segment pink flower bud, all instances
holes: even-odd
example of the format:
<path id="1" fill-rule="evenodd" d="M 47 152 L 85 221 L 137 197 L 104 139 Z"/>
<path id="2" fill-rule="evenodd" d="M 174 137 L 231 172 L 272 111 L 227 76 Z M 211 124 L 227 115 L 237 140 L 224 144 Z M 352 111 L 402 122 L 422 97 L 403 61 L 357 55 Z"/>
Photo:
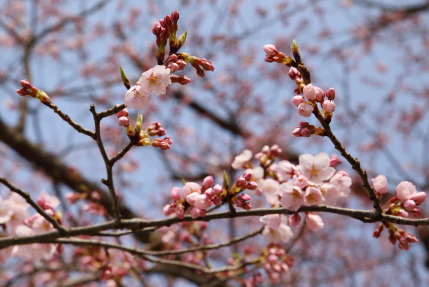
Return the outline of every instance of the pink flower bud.
<path id="1" fill-rule="evenodd" d="M 170 196 L 173 200 L 177 200 L 181 198 L 181 194 L 180 193 L 181 189 L 178 187 L 173 187 L 170 191 Z"/>
<path id="2" fill-rule="evenodd" d="M 172 205 L 168 204 L 164 206 L 163 211 L 164 215 L 168 216 L 172 214 L 174 211 L 174 207 Z"/>
<path id="3" fill-rule="evenodd" d="M 314 109 L 312 105 L 305 102 L 302 102 L 298 107 L 298 112 L 301 116 L 306 117 L 310 117 Z"/>
<path id="4" fill-rule="evenodd" d="M 217 184 L 213 187 L 214 194 L 215 193 L 217 195 L 221 194 L 223 189 L 221 185 Z"/>
<path id="5" fill-rule="evenodd" d="M 289 225 L 292 226 L 296 226 L 300 223 L 301 219 L 300 215 L 297 213 L 295 213 L 289 217 Z"/>
<path id="6" fill-rule="evenodd" d="M 414 208 L 411 212 L 412 216 L 417 217 L 421 217 L 423 213 L 423 212 L 421 208 L 416 208 L 418 207 Z"/>
<path id="7" fill-rule="evenodd" d="M 301 128 L 298 127 L 294 129 L 292 133 L 292 135 L 296 136 L 297 137 L 302 137 L 301 132 Z"/>
<path id="8" fill-rule="evenodd" d="M 418 240 L 414 235 L 407 233 L 405 233 L 404 236 L 409 242 L 414 242 L 412 243 L 418 242 Z"/>
<path id="9" fill-rule="evenodd" d="M 334 102 L 329 100 L 325 100 L 322 105 L 322 108 L 327 112 L 331 113 L 335 111 L 335 104 Z"/>
<path id="10" fill-rule="evenodd" d="M 387 193 L 387 179 L 384 175 L 380 175 L 371 180 L 374 188 L 377 193 L 382 194 Z"/>
<path id="11" fill-rule="evenodd" d="M 291 100 L 293 104 L 297 107 L 302 103 L 305 101 L 303 96 L 297 96 L 299 95 L 295 96 L 294 96 Z"/>
<path id="12" fill-rule="evenodd" d="M 415 205 L 421 205 L 419 204 L 423 203 L 426 198 L 426 193 L 424 192 L 418 192 L 416 193 L 412 196 L 409 198 L 412 200 L 417 204 Z"/>
<path id="13" fill-rule="evenodd" d="M 313 85 L 311 84 L 307 84 L 303 89 L 303 95 L 310 100 L 315 100 L 316 98 L 317 91 Z"/>
<path id="14" fill-rule="evenodd" d="M 322 102 L 323 102 L 324 97 L 324 93 L 322 89 L 318 87 L 315 87 L 316 91 L 316 97 L 315 101 Z"/>
<path id="15" fill-rule="evenodd" d="M 120 111 L 116 114 L 118 118 L 123 117 L 128 117 L 129 113 L 127 108 L 124 108 L 124 109 Z"/>
<path id="16" fill-rule="evenodd" d="M 400 209 L 397 213 L 396 215 L 402 217 L 406 218 L 407 217 L 409 216 L 408 211 L 407 213 L 404 209 Z"/>
<path id="17" fill-rule="evenodd" d="M 252 173 L 248 172 L 245 172 L 243 175 L 243 176 L 246 181 L 250 181 L 252 178 Z"/>
<path id="18" fill-rule="evenodd" d="M 331 167 L 335 167 L 340 164 L 342 163 L 342 159 L 340 158 L 335 154 L 333 154 L 330 159 L 330 164 L 329 166 Z M 373 183 L 374 185 L 374 182 Z"/>
<path id="19" fill-rule="evenodd" d="M 243 187 L 245 185 L 246 181 L 244 177 L 241 176 L 237 178 L 235 185 L 238 187 Z"/>
<path id="20" fill-rule="evenodd" d="M 263 48 L 264 52 L 269 56 L 274 56 L 278 54 L 278 50 L 276 46 L 271 44 L 267 44 L 269 45 L 264 45 Z"/>
<path id="21" fill-rule="evenodd" d="M 312 135 L 312 131 L 308 128 L 303 128 L 301 131 L 301 136 L 306 137 L 310 137 Z"/>
<path id="22" fill-rule="evenodd" d="M 253 181 L 246 184 L 246 189 L 255 190 L 259 187 L 258 186 L 256 182 Z"/>
<path id="23" fill-rule="evenodd" d="M 129 126 L 129 118 L 124 116 L 123 116 L 119 118 L 118 117 L 118 122 L 119 126 L 123 126 L 125 127 Z"/>
<path id="24" fill-rule="evenodd" d="M 406 200 L 403 205 L 404 205 L 404 209 L 408 211 L 412 211 L 416 206 L 416 203 L 412 200 Z"/>
<path id="25" fill-rule="evenodd" d="M 210 175 L 210 176 L 205 177 L 202 183 L 202 188 L 201 186 L 202 191 L 204 191 L 213 185 L 214 181 L 213 176 Z"/>
<path id="26" fill-rule="evenodd" d="M 327 96 L 328 100 L 334 100 L 335 96 L 335 92 L 334 88 L 330 88 L 326 93 L 326 98 Z"/>
<path id="27" fill-rule="evenodd" d="M 324 224 L 322 219 L 320 216 L 313 213 L 308 212 L 307 214 L 306 212 L 306 223 L 308 228 L 313 231 L 316 231 L 324 227 Z"/>
<path id="28" fill-rule="evenodd" d="M 294 80 L 299 77 L 301 77 L 301 76 L 300 72 L 296 69 L 297 68 L 291 67 L 289 71 L 289 77 L 293 80 Z"/>

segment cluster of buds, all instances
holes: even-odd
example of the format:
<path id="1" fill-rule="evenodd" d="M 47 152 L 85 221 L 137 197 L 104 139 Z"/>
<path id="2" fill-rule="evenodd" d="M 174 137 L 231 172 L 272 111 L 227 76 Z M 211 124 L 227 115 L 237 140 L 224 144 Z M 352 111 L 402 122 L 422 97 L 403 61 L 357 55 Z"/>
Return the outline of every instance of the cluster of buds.
<path id="1" fill-rule="evenodd" d="M 268 167 L 270 164 L 274 162 L 276 158 L 280 156 L 282 152 L 282 150 L 278 145 L 274 145 L 270 147 L 266 145 L 261 149 L 261 151 L 255 155 L 255 158 L 259 160 L 262 167 Z"/>
<path id="2" fill-rule="evenodd" d="M 185 41 L 187 36 L 187 32 L 186 31 L 178 37 L 176 35 L 178 28 L 179 13 L 175 10 L 170 15 L 166 15 L 164 19 L 162 19 L 155 23 L 152 29 L 152 33 L 156 36 L 156 44 L 158 47 L 156 54 L 156 56 L 159 66 L 164 62 L 166 44 L 169 39 L 170 52 L 169 53 L 170 55 L 175 53 L 181 48 Z"/>
<path id="3" fill-rule="evenodd" d="M 165 215 L 176 214 L 178 218 L 183 218 L 187 211 L 193 218 L 200 216 L 204 216 L 207 212 L 207 208 L 214 204 L 217 205 L 222 202 L 221 194 L 223 193 L 223 188 L 218 183 L 212 187 L 214 180 L 212 176 L 207 176 L 203 181 L 201 186 L 194 182 L 187 182 L 182 189 L 178 187 L 173 187 L 170 191 L 170 196 L 172 203 L 165 205 L 163 210 Z"/>
<path id="4" fill-rule="evenodd" d="M 184 62 L 189 63 L 194 67 L 199 77 L 204 77 L 205 75 L 205 71 L 214 71 L 215 68 L 213 63 L 210 61 L 204 58 L 199 58 L 195 56 L 192 56 L 186 53 L 178 53 L 177 55 L 179 60 L 183 60 Z"/>
<path id="5" fill-rule="evenodd" d="M 290 267 L 292 267 L 293 263 L 292 257 L 288 255 L 284 249 L 282 248 L 280 244 L 270 244 L 267 249 L 262 252 L 262 256 L 263 256 L 262 260 L 264 264 L 264 268 L 268 276 L 271 283 L 277 283 L 280 281 L 282 274 L 289 271 Z"/>
<path id="6" fill-rule="evenodd" d="M 391 223 L 382 223 L 384 224 L 380 224 L 378 228 L 372 233 L 375 238 L 379 238 L 384 228 L 385 225 L 388 230 L 389 234 L 389 240 L 394 246 L 398 241 L 398 246 L 400 249 L 407 250 L 409 249 L 411 243 L 415 243 L 419 240 L 413 235 L 404 231 L 404 230 L 399 228 L 395 225 Z"/>
<path id="7" fill-rule="evenodd" d="M 16 91 L 20 96 L 29 96 L 37 99 L 44 104 L 50 104 L 51 102 L 50 98 L 44 91 L 39 89 L 34 86 L 27 80 L 21 80 L 20 83 L 22 87 Z"/>
<path id="8" fill-rule="evenodd" d="M 310 117 L 314 110 L 314 108 L 317 102 L 321 105 L 322 109 L 322 114 L 326 120 L 330 121 L 335 110 L 335 103 L 332 101 L 335 97 L 335 90 L 331 87 L 326 93 L 320 88 L 311 84 L 307 84 L 302 89 L 302 95 L 300 95 L 301 88 L 300 90 L 299 86 L 295 91 L 296 95 L 292 98 L 292 102 L 297 108 L 300 115 L 304 117 Z"/>
<path id="9" fill-rule="evenodd" d="M 237 206 L 247 210 L 251 209 L 250 196 L 246 194 L 238 194 L 245 189 L 257 189 L 257 184 L 251 180 L 251 174 L 244 174 L 243 176 L 238 177 L 231 189 L 227 189 L 218 184 L 212 185 L 214 184 L 214 180 L 212 176 L 207 176 L 200 185 L 194 182 L 186 182 L 183 188 L 173 187 L 170 191 L 170 197 L 172 202 L 164 206 L 163 213 L 167 216 L 173 214 L 182 219 L 187 212 L 194 218 L 206 215 L 208 208 L 213 205 L 217 206 L 228 200 Z"/>
<path id="10" fill-rule="evenodd" d="M 271 62 L 275 62 L 287 65 L 287 66 L 291 66 L 292 61 L 293 62 L 292 58 L 279 51 L 278 50 L 276 46 L 271 44 L 270 44 L 263 46 L 264 51 L 266 54 L 265 61 L 271 63 Z"/>
<path id="11" fill-rule="evenodd" d="M 388 201 L 383 209 L 383 213 L 396 216 L 407 217 L 411 214 L 412 216 L 417 217 L 422 216 L 422 210 L 419 206 L 426 200 L 426 193 L 421 191 L 420 192 L 416 191 L 415 185 L 407 181 L 402 181 L 396 186 L 395 196 Z M 379 238 L 385 226 L 389 233 L 389 240 L 394 245 L 398 242 L 399 249 L 400 248 L 408 251 L 410 243 L 418 242 L 417 238 L 414 235 L 407 233 L 392 223 L 382 223 L 373 233 L 374 237 Z M 383 175 L 380 175 L 372 179 L 372 183 L 377 196 L 379 197 L 388 192 L 387 178 Z"/>
<path id="12" fill-rule="evenodd" d="M 266 54 L 265 61 L 268 62 L 276 62 L 284 64 L 290 67 L 289 73 L 289 77 L 296 82 L 297 87 L 295 90 L 295 95 L 292 100 L 292 103 L 298 108 L 298 112 L 301 116 L 310 117 L 319 102 L 322 109 L 322 115 L 327 123 L 330 123 L 333 113 L 335 110 L 335 104 L 333 101 L 335 97 L 335 90 L 331 88 L 325 93 L 321 88 L 314 86 L 310 83 L 309 77 L 303 77 L 301 73 L 302 72 L 309 76 L 308 70 L 302 65 L 298 49 L 298 45 L 294 40 L 292 47 L 292 51 L 296 61 L 296 63 L 293 59 L 278 51 L 277 47 L 271 44 L 263 46 L 263 49 Z M 300 136 L 309 136 L 307 135 L 303 135 L 296 133 Z M 306 78 L 307 82 L 303 79 Z"/>
<path id="13" fill-rule="evenodd" d="M 396 188 L 396 192 L 394 197 L 389 200 L 385 209 L 385 213 L 388 214 L 395 215 L 403 217 L 408 217 L 410 213 L 413 217 L 418 217 L 422 215 L 422 210 L 420 206 L 426 198 L 426 193 L 421 191 L 417 193 L 415 185 L 410 182 L 406 181 L 401 181 Z M 381 186 L 376 184 L 381 181 L 381 175 L 373 180 L 374 187 L 378 194 L 382 194 L 383 192 L 387 192 L 387 179 L 385 182 L 386 187 Z"/>
<path id="14" fill-rule="evenodd" d="M 237 206 L 246 210 L 250 210 L 252 207 L 250 202 L 249 201 L 251 200 L 251 196 L 247 194 L 238 194 L 242 191 L 246 189 L 252 190 L 256 190 L 258 187 L 257 183 L 253 180 L 253 178 L 252 173 L 245 172 L 242 176 L 238 177 L 233 185 L 230 190 L 230 198 L 231 202 Z"/>
<path id="15" fill-rule="evenodd" d="M 142 130 L 142 124 L 143 118 L 141 114 L 138 114 L 137 120 L 135 126 L 131 125 L 128 116 L 128 112 L 126 108 L 117 113 L 118 121 L 119 125 L 126 127 L 128 137 L 135 142 L 137 146 L 146 146 L 151 145 L 154 147 L 160 148 L 162 150 L 166 150 L 170 149 L 173 142 L 170 137 L 152 139 L 150 138 L 156 136 L 161 137 L 166 135 L 167 133 L 160 122 L 155 122 L 149 125 L 146 130 Z"/>
<path id="16" fill-rule="evenodd" d="M 297 126 L 291 134 L 297 137 L 309 137 L 314 134 L 314 135 L 318 135 L 322 136 L 326 134 L 325 133 L 323 129 L 319 127 L 315 127 L 315 126 L 310 124 L 307 122 L 300 122 L 298 128 Z"/>
<path id="17" fill-rule="evenodd" d="M 128 110 L 126 107 L 125 109 L 124 109 L 120 111 L 116 114 L 118 119 L 118 122 L 119 126 L 128 127 L 130 122 L 128 115 L 129 115 Z"/>

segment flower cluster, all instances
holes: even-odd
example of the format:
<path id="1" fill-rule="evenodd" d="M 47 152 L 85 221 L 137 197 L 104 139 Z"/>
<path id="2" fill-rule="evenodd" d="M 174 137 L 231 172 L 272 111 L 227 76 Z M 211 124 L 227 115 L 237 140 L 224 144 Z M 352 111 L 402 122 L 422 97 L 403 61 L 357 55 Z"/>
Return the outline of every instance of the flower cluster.
<path id="1" fill-rule="evenodd" d="M 186 53 L 177 53 L 185 42 L 187 35 L 186 30 L 181 36 L 177 37 L 179 15 L 178 11 L 173 11 L 171 15 L 168 15 L 154 24 L 152 32 L 156 37 L 156 43 L 157 47 L 156 56 L 158 65 L 143 73 L 135 85 L 130 88 L 129 81 L 121 69 L 121 75 L 123 82 L 128 89 L 124 101 L 127 107 L 131 108 L 142 109 L 147 105 L 150 95 L 154 93 L 158 95 L 165 94 L 167 86 L 173 83 L 178 83 L 184 85 L 188 84 L 191 80 L 185 75 L 178 76 L 171 73 L 181 70 L 184 70 L 189 62 L 196 71 L 198 76 L 205 77 L 205 71 L 214 71 L 214 65 L 209 60 L 192 56 Z M 165 59 L 167 42 L 170 48 L 167 59 Z"/>
<path id="2" fill-rule="evenodd" d="M 388 201 L 383 209 L 383 213 L 404 217 L 410 217 L 408 216 L 418 217 L 422 215 L 422 210 L 419 206 L 426 200 L 426 193 L 421 191 L 417 192 L 415 185 L 407 181 L 402 181 L 396 186 L 395 196 Z M 417 238 L 413 235 L 406 232 L 402 229 L 398 228 L 394 223 L 383 223 L 378 226 L 378 228 L 374 231 L 373 236 L 379 238 L 385 226 L 389 233 L 389 241 L 394 245 L 398 242 L 399 248 L 408 250 L 410 243 L 418 242 Z M 373 186 L 378 197 L 380 197 L 388 192 L 387 178 L 383 175 L 380 175 L 372 179 Z"/>
<path id="3" fill-rule="evenodd" d="M 130 120 L 128 116 L 128 110 L 125 108 L 117 113 L 118 124 L 127 128 L 127 134 L 130 139 L 134 141 L 137 146 L 146 146 L 151 145 L 154 147 L 160 148 L 162 150 L 166 150 L 170 149 L 173 142 L 170 137 L 152 139 L 150 138 L 156 136 L 161 137 L 166 135 L 167 133 L 160 122 L 155 122 L 149 125 L 146 130 L 142 130 L 142 125 L 143 117 L 139 114 L 136 122 L 135 127 L 130 124 Z"/>
<path id="4" fill-rule="evenodd" d="M 200 185 L 194 182 L 188 182 L 182 187 L 184 188 L 174 187 L 170 190 L 170 197 L 172 202 L 164 206 L 164 214 L 168 216 L 175 213 L 177 217 L 182 218 L 184 217 L 185 213 L 189 213 L 193 218 L 206 215 L 208 208 L 213 205 L 219 205 L 227 201 L 237 206 L 247 210 L 251 209 L 251 203 L 250 205 L 251 196 L 240 192 L 246 189 L 257 189 L 257 184 L 251 180 L 251 174 L 245 174 L 237 178 L 236 181 L 232 187 L 227 189 L 218 184 L 213 185 L 214 181 L 213 176 L 207 176 Z"/>
<path id="5" fill-rule="evenodd" d="M 259 162 L 259 166 L 253 169 L 251 164 L 252 154 L 251 150 L 246 150 L 235 158 L 232 167 L 235 168 L 247 168 L 246 173 L 252 174 L 252 178 L 258 183 L 258 188 L 259 194 L 264 194 L 267 202 L 273 207 L 283 207 L 296 212 L 301 206 L 306 206 L 323 204 L 334 205 L 338 198 L 349 196 L 352 180 L 345 171 L 336 171 L 334 166 L 338 164 L 337 157 L 330 158 L 326 153 L 320 153 L 315 156 L 308 154 L 301 155 L 299 158 L 299 165 L 294 165 L 288 161 L 282 160 L 275 162 L 276 158 L 281 154 L 281 149 L 276 145 L 270 148 L 267 146 L 263 147 L 261 152 L 256 154 L 255 157 Z M 294 214 L 289 219 L 288 223 L 286 219 L 282 219 L 278 216 L 267 216 L 261 217 L 260 221 L 266 225 L 263 233 L 265 241 L 270 242 L 289 241 L 291 236 L 287 224 L 292 226 L 296 225 L 300 222 L 301 218 L 298 214 Z M 307 211 L 306 216 L 306 224 L 313 231 L 323 228 L 324 224 L 320 216 Z"/>
<path id="6" fill-rule="evenodd" d="M 0 197 L 0 222 L 3 226 L 5 235 L 28 236 L 53 230 L 52 224 L 47 221 L 43 216 L 37 213 L 29 217 L 28 208 L 29 206 L 22 197 L 15 193 L 11 193 L 7 198 Z M 31 260 L 50 259 L 58 249 L 57 245 L 53 244 L 30 244 L 28 245 L 18 245 L 2 250 L 0 258 L 17 257 L 27 260 Z M 42 192 L 37 203 L 48 215 L 52 216 L 55 220 L 60 221 L 61 219 L 60 215 L 54 211 L 59 204 L 59 200 L 55 197 L 49 195 L 45 192 Z"/>
<path id="7" fill-rule="evenodd" d="M 307 78 L 307 82 L 306 82 L 297 67 L 299 67 L 295 61 L 278 51 L 277 47 L 271 44 L 263 46 L 263 48 L 266 55 L 265 61 L 270 62 L 276 62 L 284 64 L 290 67 L 289 73 L 289 77 L 294 80 L 297 86 L 295 90 L 295 95 L 291 101 L 297 108 L 299 114 L 304 117 L 310 117 L 319 103 L 322 109 L 322 115 L 326 122 L 329 123 L 335 110 L 335 104 L 333 101 L 335 98 L 335 91 L 332 87 L 325 92 L 320 88 L 311 84 Z M 308 137 L 313 134 L 318 135 L 325 135 L 323 129 L 315 127 L 306 122 L 301 122 L 299 127 L 294 130 L 292 134 L 299 137 Z M 291 49 L 297 54 L 297 45 L 295 41 Z"/>
<path id="8" fill-rule="evenodd" d="M 281 245 L 277 244 L 269 244 L 267 249 L 262 252 L 265 272 L 266 272 L 271 283 L 278 283 L 280 280 L 282 275 L 289 271 L 289 268 L 293 265 L 293 261 L 292 257 L 288 255 Z"/>

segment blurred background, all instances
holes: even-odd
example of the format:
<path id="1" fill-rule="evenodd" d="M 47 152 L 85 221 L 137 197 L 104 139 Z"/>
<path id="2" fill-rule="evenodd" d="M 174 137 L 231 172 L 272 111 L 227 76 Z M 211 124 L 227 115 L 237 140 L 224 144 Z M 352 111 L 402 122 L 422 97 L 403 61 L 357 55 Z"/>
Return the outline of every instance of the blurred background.
<path id="1" fill-rule="evenodd" d="M 288 69 L 282 65 L 264 62 L 263 44 L 274 44 L 287 55 L 291 55 L 290 46 L 294 38 L 298 42 L 303 60 L 311 72 L 313 84 L 325 90 L 332 87 L 336 90 L 336 109 L 331 125 L 334 132 L 350 153 L 359 159 L 372 178 L 382 173 L 388 177 L 390 195 L 400 181 L 409 180 L 420 190 L 428 190 L 428 147 L 429 125 L 425 110 L 429 103 L 428 59 L 429 41 L 429 1 L 309 1 L 185 1 L 130 1 L 2 0 L 0 12 L 0 174 L 35 197 L 43 190 L 60 198 L 63 216 L 71 225 L 102 221 L 104 217 L 84 213 L 88 204 L 85 200 L 71 206 L 64 198 L 68 192 L 89 193 L 94 190 L 107 193 L 100 181 L 105 175 L 105 167 L 96 145 L 90 138 L 78 133 L 38 101 L 16 95 L 20 80 L 27 79 L 48 94 L 56 105 L 75 121 L 88 129 L 95 128 L 89 106 L 93 103 L 99 112 L 121 103 L 126 92 L 118 72 L 121 65 L 133 84 L 144 71 L 156 65 L 154 36 L 151 32 L 153 23 L 175 10 L 180 12 L 179 33 L 187 30 L 188 38 L 181 51 L 212 61 L 217 69 L 200 79 L 190 67 L 178 74 L 185 74 L 193 81 L 185 86 L 172 84 L 165 95 L 153 97 L 143 113 L 145 126 L 159 120 L 173 140 L 172 149 L 163 152 L 150 147 L 132 149 L 115 167 L 115 181 L 125 217 L 163 218 L 162 208 L 169 200 L 169 190 L 174 186 L 182 186 L 182 180 L 200 182 L 208 174 L 215 176 L 215 181 L 221 184 L 224 169 L 233 178 L 241 174 L 229 168 L 233 158 L 246 148 L 256 153 L 265 145 L 279 144 L 283 151 L 282 158 L 297 163 L 298 154 L 336 153 L 326 137 L 295 138 L 290 134 L 302 119 L 291 102 L 295 85 L 288 77 Z M 336 215 L 322 214 L 326 228 L 316 233 L 302 229 L 299 238 L 288 246 L 289 254 L 294 257 L 294 266 L 277 286 L 423 286 L 427 283 L 429 234 L 427 227 L 405 228 L 421 240 L 406 252 L 389 243 L 385 233 L 378 239 L 371 237 L 376 224 L 365 224 Z M 256 230 L 261 226 L 258 220 L 249 218 L 210 222 L 205 235 L 226 240 L 248 233 L 250 225 Z M 102 136 L 111 157 L 128 143 L 125 132 L 113 116 L 102 121 Z M 199 285 L 198 279 L 187 277 L 174 270 L 144 270 L 146 283 L 179 286 Z M 346 162 L 339 166 L 354 178 L 353 193 L 341 206 L 371 210 L 372 205 L 354 172 Z M 34 279 L 18 274 L 25 262 L 6 260 L 0 267 L 7 286 L 25 286 Z M 246 246 L 263 246 L 263 242 L 257 238 L 211 253 L 210 264 L 221 267 L 235 253 L 242 255 Z M 59 261 L 73 278 L 98 273 L 78 267 L 79 259 L 71 248 Z M 158 240 L 129 237 L 123 242 L 160 248 Z M 228 283 L 237 287 L 255 270 L 250 269 L 232 276 Z M 125 286 L 141 286 L 136 278 L 124 278 Z M 253 207 L 267 206 L 263 199 L 253 195 Z M 85 284 L 104 284 L 96 275 Z M 1 185 L 0 192 L 4 196 L 9 191 Z M 135 120 L 137 113 L 131 109 L 130 119 Z M 70 286 L 57 278 L 58 286 Z M 100 203 L 109 209 L 108 198 Z M 34 265 L 33 274 L 43 272 Z M 316 125 L 316 119 L 309 117 L 308 122 Z M 43 271 L 50 276 L 56 272 Z"/>

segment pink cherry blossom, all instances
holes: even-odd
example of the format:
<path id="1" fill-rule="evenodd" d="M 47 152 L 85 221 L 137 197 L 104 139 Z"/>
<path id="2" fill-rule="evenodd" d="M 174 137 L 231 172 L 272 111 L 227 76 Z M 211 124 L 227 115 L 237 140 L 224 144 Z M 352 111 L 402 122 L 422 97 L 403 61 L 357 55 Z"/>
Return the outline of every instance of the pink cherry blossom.
<path id="1" fill-rule="evenodd" d="M 151 94 L 154 93 L 158 95 L 165 94 L 167 85 L 171 84 L 170 73 L 170 69 L 166 68 L 166 66 L 158 65 L 151 69 L 150 69 L 142 74 L 135 86 L 133 86 L 126 92 L 124 100 L 125 104 L 128 108 L 143 109 L 147 104 Z"/>
<path id="2" fill-rule="evenodd" d="M 279 215 L 275 214 L 276 215 L 266 215 L 260 218 L 260 222 L 264 223 L 265 227 L 262 233 L 263 239 L 268 243 L 278 243 L 281 241 L 286 243 L 289 242 L 293 235 L 291 228 L 286 224 L 286 219 L 283 215 Z"/>
<path id="3" fill-rule="evenodd" d="M 330 166 L 330 160 L 329 156 L 325 153 L 320 153 L 315 156 L 308 154 L 306 154 L 299 156 L 299 164 L 296 168 L 298 172 L 306 177 L 308 181 L 317 184 L 321 184 L 323 181 L 328 180 L 334 175 L 335 169 Z"/>
<path id="4" fill-rule="evenodd" d="M 272 179 L 267 179 L 263 181 L 262 189 L 266 199 L 268 203 L 272 206 L 279 206 L 280 203 L 279 198 L 279 188 L 280 184 L 276 180 Z"/>
<path id="5" fill-rule="evenodd" d="M 137 83 L 140 85 L 139 90 L 140 93 L 145 94 L 156 93 L 154 94 L 160 95 L 165 94 L 167 86 L 171 84 L 170 73 L 170 69 L 162 65 L 158 65 L 150 69 L 142 74 Z"/>
<path id="6" fill-rule="evenodd" d="M 279 181 L 282 182 L 286 181 L 292 178 L 293 175 L 295 171 L 295 166 L 288 161 L 284 160 L 281 161 L 277 164 L 273 165 L 272 169 L 273 169 L 277 176 Z"/>
<path id="7" fill-rule="evenodd" d="M 387 193 L 387 189 L 388 187 L 387 182 L 387 178 L 383 175 L 378 175 L 378 176 L 374 178 L 371 180 L 374 188 L 375 190 L 378 194 L 382 194 Z"/>
<path id="8" fill-rule="evenodd" d="M 319 188 L 313 187 L 308 187 L 305 192 L 305 205 L 316 205 L 321 204 L 325 200 Z"/>
<path id="9" fill-rule="evenodd" d="M 306 215 L 306 224 L 309 229 L 313 231 L 316 231 L 324 227 L 324 224 L 322 219 L 320 216 L 310 212 L 307 212 Z"/>
<path id="10" fill-rule="evenodd" d="M 294 211 L 296 210 L 303 205 L 305 201 L 304 192 L 298 187 L 289 182 L 286 182 L 281 184 L 279 188 L 279 192 L 281 196 L 281 203 L 283 207 Z"/>
<path id="11" fill-rule="evenodd" d="M 252 153 L 250 150 L 246 149 L 241 153 L 241 154 L 236 156 L 234 159 L 233 163 L 231 165 L 233 169 L 240 169 L 244 167 L 245 167 L 246 163 L 250 161 L 252 157 Z"/>
<path id="12" fill-rule="evenodd" d="M 329 180 L 329 183 L 333 184 L 340 194 L 341 197 L 347 197 L 350 193 L 350 188 L 352 184 L 352 180 L 348 174 L 344 171 L 339 170 L 335 175 L 331 176 L 333 177 Z"/>
<path id="13" fill-rule="evenodd" d="M 39 198 L 37 202 L 44 210 L 49 209 L 54 210 L 59 204 L 60 203 L 57 197 L 49 195 L 44 191 L 42 191 Z"/>
<path id="14" fill-rule="evenodd" d="M 341 192 L 332 184 L 328 183 L 323 183 L 320 187 L 320 189 L 325 200 L 324 204 L 329 205 L 335 205 L 338 197 L 340 197 Z"/>
<path id="15" fill-rule="evenodd" d="M 10 209 L 9 202 L 6 200 L 0 197 L 0 224 L 4 224 L 8 222 L 11 218 L 12 214 L 12 210 Z"/>
<path id="16" fill-rule="evenodd" d="M 125 95 L 124 101 L 125 105 L 129 108 L 142 109 L 146 106 L 147 106 L 148 100 L 149 102 L 150 94 L 148 93 L 142 93 L 140 89 L 139 90 L 139 85 L 135 85 L 130 88 Z"/>

